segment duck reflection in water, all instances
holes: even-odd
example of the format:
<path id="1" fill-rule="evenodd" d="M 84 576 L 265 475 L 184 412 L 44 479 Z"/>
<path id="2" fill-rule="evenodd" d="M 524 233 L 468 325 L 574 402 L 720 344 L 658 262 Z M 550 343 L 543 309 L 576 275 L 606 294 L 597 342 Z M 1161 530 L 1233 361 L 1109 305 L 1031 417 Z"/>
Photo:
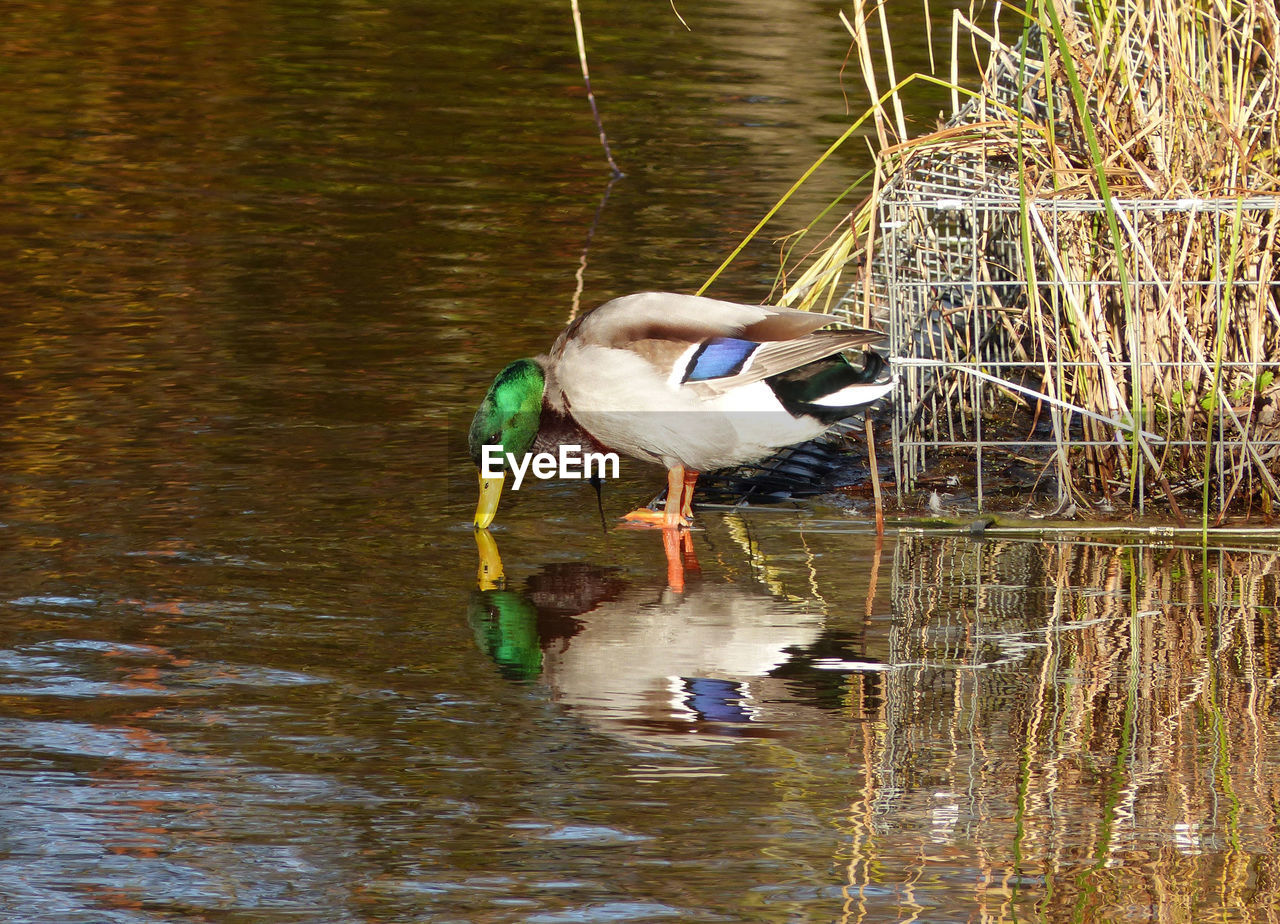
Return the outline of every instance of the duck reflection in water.
<path id="1" fill-rule="evenodd" d="M 481 562 L 479 588 L 473 595 L 468 616 L 478 643 L 508 679 L 543 682 L 560 702 L 597 729 L 619 737 L 688 744 L 735 738 L 775 736 L 782 725 L 793 725 L 800 712 L 814 711 L 813 696 L 796 696 L 793 680 L 806 675 L 819 684 L 838 680 L 828 672 L 806 669 L 823 634 L 824 615 L 816 604 L 780 599 L 758 584 L 712 580 L 692 571 L 682 593 L 652 581 L 631 580 L 618 568 L 579 563 L 549 563 L 528 578 L 521 590 L 507 589 L 495 541 L 487 531 L 477 531 Z M 692 544 L 680 553 L 692 557 Z"/>

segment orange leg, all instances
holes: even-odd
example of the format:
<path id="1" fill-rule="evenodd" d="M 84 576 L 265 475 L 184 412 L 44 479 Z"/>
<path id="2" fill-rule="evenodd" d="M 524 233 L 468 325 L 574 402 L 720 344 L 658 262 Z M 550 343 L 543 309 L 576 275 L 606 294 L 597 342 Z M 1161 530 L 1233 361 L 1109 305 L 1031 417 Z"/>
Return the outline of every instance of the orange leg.
<path id="1" fill-rule="evenodd" d="M 691 521 L 692 515 L 692 499 L 697 479 L 700 473 L 696 471 L 685 469 L 683 477 L 683 499 L 680 511 L 683 518 L 687 521 Z"/>
<path id="2" fill-rule="evenodd" d="M 664 529 L 676 529 L 682 526 L 686 527 L 690 525 L 684 515 L 685 506 L 684 493 L 686 482 L 685 470 L 682 465 L 677 465 L 668 470 L 668 486 L 663 525 Z"/>

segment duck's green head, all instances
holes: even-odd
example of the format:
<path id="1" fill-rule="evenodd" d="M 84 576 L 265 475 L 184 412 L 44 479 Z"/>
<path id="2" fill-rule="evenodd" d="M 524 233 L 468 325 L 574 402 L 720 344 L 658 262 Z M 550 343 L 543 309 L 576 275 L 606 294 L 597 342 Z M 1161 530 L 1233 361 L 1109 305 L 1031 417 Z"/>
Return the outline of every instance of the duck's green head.
<path id="1" fill-rule="evenodd" d="M 502 489 L 507 454 L 519 457 L 531 450 L 539 429 L 545 386 L 545 374 L 540 364 L 533 359 L 523 359 L 510 364 L 497 375 L 473 418 L 469 433 L 469 448 L 472 459 L 480 469 L 480 496 L 474 520 L 475 528 L 486 529 L 495 516 Z M 497 475 L 486 475 L 486 459 L 489 472 L 500 470 Z"/>

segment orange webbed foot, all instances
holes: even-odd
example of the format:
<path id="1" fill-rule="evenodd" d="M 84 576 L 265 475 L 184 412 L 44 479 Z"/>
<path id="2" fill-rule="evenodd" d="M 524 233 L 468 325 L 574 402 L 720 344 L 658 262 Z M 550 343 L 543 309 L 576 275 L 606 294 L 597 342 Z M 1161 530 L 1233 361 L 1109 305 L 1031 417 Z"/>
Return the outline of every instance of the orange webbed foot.
<path id="1" fill-rule="evenodd" d="M 628 514 L 623 518 L 624 522 L 632 525 L 660 527 L 666 529 L 689 529 L 692 525 L 692 495 L 698 472 L 686 469 L 679 464 L 668 470 L 668 487 L 664 511 L 660 512 L 649 508 L 642 508 Z"/>
<path id="2" fill-rule="evenodd" d="M 673 517 L 674 522 L 669 522 L 665 511 L 644 507 L 633 511 L 622 517 L 622 525 L 639 528 L 689 529 L 692 525 L 690 520 L 682 516 Z"/>

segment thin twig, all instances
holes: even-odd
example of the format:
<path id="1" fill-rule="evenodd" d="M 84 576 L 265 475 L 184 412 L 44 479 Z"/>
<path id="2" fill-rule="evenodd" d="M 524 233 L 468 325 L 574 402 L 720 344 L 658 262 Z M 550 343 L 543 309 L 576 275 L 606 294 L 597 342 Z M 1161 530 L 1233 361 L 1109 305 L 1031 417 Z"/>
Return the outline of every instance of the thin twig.
<path id="1" fill-rule="evenodd" d="M 581 17 L 578 0 L 570 0 L 581 68 L 588 99 L 599 134 L 600 139 L 607 161 L 614 176 L 619 177 L 626 176 L 615 161 L 612 154 L 590 82 Z"/>

